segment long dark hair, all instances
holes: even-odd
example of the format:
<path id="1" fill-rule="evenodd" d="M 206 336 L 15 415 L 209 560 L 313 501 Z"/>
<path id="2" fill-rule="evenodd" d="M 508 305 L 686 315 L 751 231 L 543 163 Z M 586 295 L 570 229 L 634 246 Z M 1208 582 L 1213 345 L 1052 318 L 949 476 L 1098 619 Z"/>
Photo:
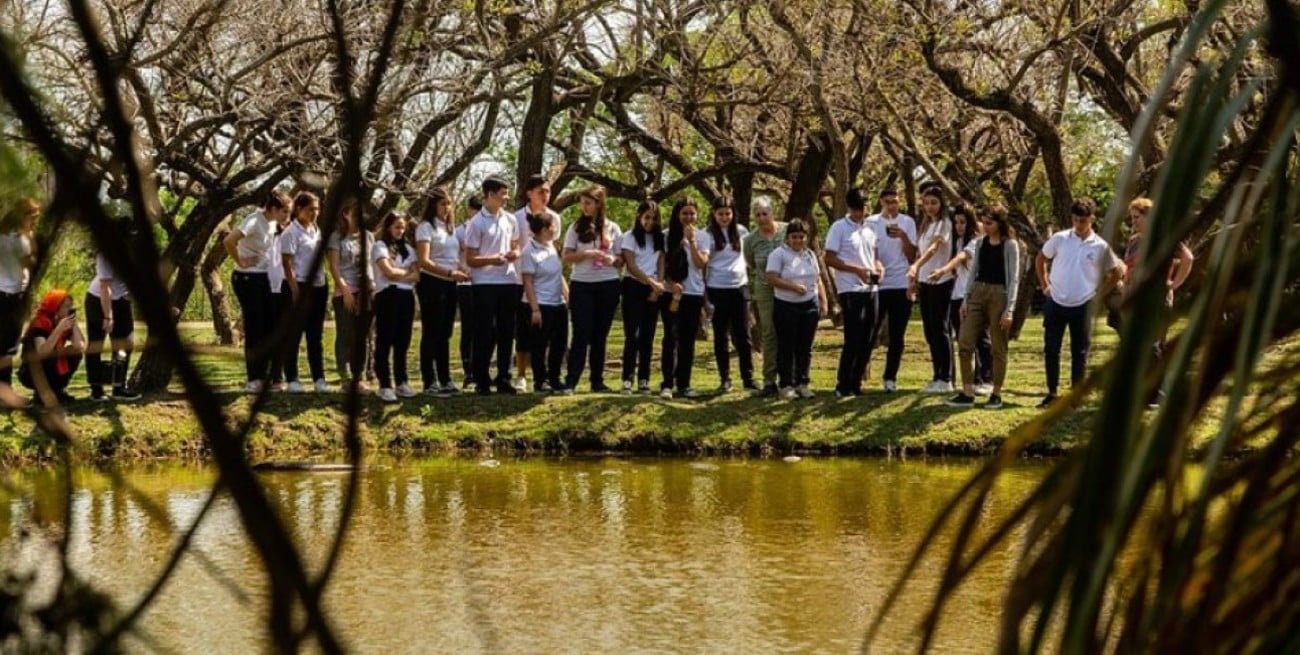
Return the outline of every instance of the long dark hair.
<path id="1" fill-rule="evenodd" d="M 402 259 L 410 256 L 409 243 L 406 236 L 410 233 L 409 227 L 403 238 L 395 239 L 391 236 L 390 227 L 398 220 L 404 220 L 408 217 L 402 212 L 394 210 L 387 213 L 381 223 L 379 238 L 391 251 L 395 251 Z"/>
<path id="2" fill-rule="evenodd" d="M 451 199 L 449 192 L 444 188 L 439 186 L 431 189 L 426 200 L 422 213 L 421 220 L 429 223 L 436 229 L 438 226 L 438 205 L 445 201 L 450 207 Z M 454 230 L 454 217 L 455 213 L 453 210 L 444 221 L 445 222 L 449 233 Z"/>
<path id="3" fill-rule="evenodd" d="M 918 230 L 919 233 L 924 234 L 932 224 L 946 222 L 951 236 L 953 229 L 953 223 L 947 212 L 947 208 L 942 190 L 936 186 L 932 186 L 925 189 L 921 194 L 922 198 L 931 197 L 937 200 L 939 204 L 939 212 L 936 218 L 931 218 L 929 214 L 924 210 L 924 207 L 921 208 L 922 220 Z M 953 241 L 955 246 L 955 238 Z"/>
<path id="4" fill-rule="evenodd" d="M 317 195 L 309 191 L 300 191 L 293 199 L 291 214 L 291 218 L 297 222 L 298 212 L 314 203 L 319 203 L 319 199 Z"/>
<path id="5" fill-rule="evenodd" d="M 579 195 L 593 200 L 597 204 L 596 216 L 589 216 L 584 213 L 580 216 L 575 224 L 575 232 L 580 243 L 594 243 L 599 237 L 602 248 L 609 248 L 611 244 L 605 243 L 605 236 L 606 219 L 605 212 L 606 194 L 604 188 L 599 186 L 594 186 L 583 190 Z"/>
<path id="6" fill-rule="evenodd" d="M 975 238 L 977 217 L 975 210 L 969 204 L 963 203 L 959 203 L 954 208 L 952 213 L 955 238 L 953 240 L 951 253 L 954 256 L 968 245 L 971 240 Z M 965 219 L 965 227 L 963 232 L 956 232 L 956 216 L 961 214 Z"/>
<path id="7" fill-rule="evenodd" d="M 688 197 L 682 197 L 676 201 L 671 212 L 665 246 L 666 255 L 665 262 L 665 278 L 679 282 L 685 281 L 689 271 L 688 256 L 682 245 L 684 238 L 684 227 L 681 220 L 681 214 L 686 207 L 699 209 L 695 199 Z"/>
<path id="8" fill-rule="evenodd" d="M 980 212 L 981 215 L 988 218 L 998 224 L 1001 238 L 1005 241 L 1016 239 L 1015 229 L 1010 225 L 1008 209 L 1000 203 L 996 203 L 983 207 Z"/>
<path id="9" fill-rule="evenodd" d="M 708 230 L 713 239 L 715 248 L 719 248 L 724 241 L 723 229 L 716 220 L 716 213 L 726 208 L 732 211 L 733 217 L 726 229 L 725 240 L 735 251 L 740 251 L 742 247 L 740 242 L 739 229 L 735 215 L 735 209 L 734 202 L 730 196 L 723 195 L 713 204 L 709 219 Z"/>
<path id="10" fill-rule="evenodd" d="M 665 240 L 662 228 L 658 204 L 653 201 L 644 199 L 638 206 L 632 232 L 638 247 L 644 248 L 646 244 L 646 238 L 649 234 L 655 251 L 662 252 L 665 248 Z M 642 227 L 641 216 L 651 212 L 654 218 L 651 230 L 648 232 Z"/>

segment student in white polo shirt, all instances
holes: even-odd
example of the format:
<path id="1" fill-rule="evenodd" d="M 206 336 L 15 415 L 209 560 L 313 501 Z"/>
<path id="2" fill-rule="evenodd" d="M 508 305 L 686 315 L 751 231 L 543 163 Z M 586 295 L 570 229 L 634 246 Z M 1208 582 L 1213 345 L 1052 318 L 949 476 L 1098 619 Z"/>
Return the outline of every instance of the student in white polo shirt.
<path id="1" fill-rule="evenodd" d="M 704 299 L 705 287 L 704 272 L 714 245 L 708 231 L 696 229 L 699 213 L 697 204 L 692 198 L 682 197 L 675 203 L 671 212 L 668 231 L 665 241 L 665 278 L 667 311 L 664 315 L 665 333 L 662 345 L 662 366 L 664 378 L 660 394 L 661 398 L 673 399 L 675 387 L 677 396 L 689 399 L 697 398 L 699 394 L 691 386 L 696 341 Z"/>
<path id="2" fill-rule="evenodd" d="M 843 341 L 837 371 L 836 397 L 844 397 L 862 395 L 862 383 L 876 330 L 878 307 L 878 284 L 884 272 L 883 266 L 877 258 L 877 234 L 865 220 L 866 194 L 860 189 L 854 188 L 849 191 L 846 198 L 848 214 L 833 223 L 829 229 L 824 247 L 824 259 L 827 267 L 834 270 L 834 281 L 841 310 Z"/>
<path id="3" fill-rule="evenodd" d="M 923 390 L 924 393 L 947 393 L 953 390 L 953 351 L 951 338 L 950 307 L 956 277 L 950 274 L 943 274 L 932 280 L 931 274 L 944 268 L 953 254 L 954 229 L 952 220 L 948 216 L 941 189 L 936 185 L 926 188 L 922 193 L 922 214 L 919 229 L 919 255 L 909 269 L 908 276 L 917 291 L 924 331 L 932 362 L 932 379 Z"/>
<path id="4" fill-rule="evenodd" d="M 422 274 L 416 288 L 422 329 L 419 347 L 420 370 L 424 393 L 445 398 L 460 392 L 451 379 L 450 366 L 450 344 L 457 306 L 456 285 L 468 279 L 468 274 L 461 266 L 461 247 L 455 234 L 454 213 L 450 195 L 444 188 L 436 187 L 430 193 L 425 205 L 422 219 L 415 229 L 415 240 L 418 264 Z"/>
<path id="5" fill-rule="evenodd" d="M 665 245 L 665 235 L 662 229 L 659 206 L 653 200 L 644 200 L 638 205 L 635 225 L 622 238 L 621 251 L 626 271 L 622 284 L 622 308 L 624 335 L 622 362 L 622 389 L 624 393 L 632 393 L 635 379 L 637 393 L 651 394 L 650 375 L 653 344 L 662 306 L 660 300 L 665 291 L 663 276 Z"/>
<path id="6" fill-rule="evenodd" d="M 382 221 L 377 240 L 371 249 L 370 260 L 375 270 L 375 326 L 376 330 L 375 367 L 380 387 L 377 396 L 384 403 L 395 403 L 401 398 L 413 398 L 418 394 L 408 383 L 407 360 L 413 327 L 415 308 L 414 288 L 421 274 L 415 249 L 406 241 L 407 221 L 403 213 L 391 210 Z"/>
<path id="7" fill-rule="evenodd" d="M 116 276 L 103 252 L 96 254 L 96 276 L 88 288 L 84 301 L 87 322 L 85 334 L 88 342 L 86 353 L 87 376 L 91 389 L 91 400 L 102 401 L 109 399 L 103 387 L 111 384 L 113 400 L 137 400 L 141 395 L 127 386 L 127 375 L 133 347 L 134 324 L 131 303 L 125 282 Z M 109 367 L 103 366 L 102 355 L 105 336 L 110 339 Z"/>
<path id="8" fill-rule="evenodd" d="M 754 379 L 751 338 L 748 323 L 749 314 L 745 293 L 748 283 L 748 274 L 743 252 L 743 235 L 735 218 L 734 203 L 729 196 L 722 196 L 714 204 L 708 232 L 714 245 L 708 263 L 706 282 L 708 300 L 714 307 L 712 322 L 715 359 L 721 379 L 720 392 L 725 393 L 732 391 L 728 336 L 736 349 L 743 388 L 750 391 L 759 391 Z"/>
<path id="9" fill-rule="evenodd" d="M 29 277 L 28 269 L 34 262 L 34 244 L 33 235 L 35 223 L 41 212 L 41 205 L 34 198 L 23 198 L 5 213 L 0 223 L 0 384 L 12 388 L 13 371 L 18 360 L 19 343 L 23 332 L 25 300 Z"/>
<path id="10" fill-rule="evenodd" d="M 877 255 L 885 270 L 879 288 L 879 313 L 877 319 L 877 329 L 883 325 L 889 330 L 886 363 L 883 379 L 884 390 L 890 394 L 897 390 L 897 377 L 901 364 L 907 326 L 912 313 L 912 301 L 909 295 L 908 269 L 917 256 L 917 230 L 914 218 L 900 213 L 900 198 L 894 189 L 886 189 L 879 195 L 880 213 L 869 217 L 866 222 L 875 231 L 877 239 Z"/>
<path id="11" fill-rule="evenodd" d="M 812 348 L 819 318 L 826 314 L 828 305 L 817 256 L 809 243 L 807 226 L 802 219 L 795 218 L 787 225 L 785 231 L 786 244 L 773 251 L 765 262 L 765 276 L 774 291 L 773 317 L 778 340 L 776 356 L 781 398 L 789 400 L 796 397 L 811 398 L 815 395 L 810 388 L 810 371 Z M 773 353 L 765 352 L 764 357 L 771 357 Z"/>
<path id="12" fill-rule="evenodd" d="M 517 267 L 521 251 L 521 239 L 516 218 L 504 209 L 510 185 L 502 178 L 493 174 L 482 182 L 483 208 L 471 221 L 466 230 L 466 254 L 474 290 L 474 321 L 476 332 L 473 360 L 476 394 L 491 395 L 494 384 L 498 393 L 509 394 L 517 393 L 510 380 L 510 368 L 513 342 L 522 289 Z M 494 379 L 490 373 L 493 350 L 497 354 L 497 374 Z"/>
<path id="13" fill-rule="evenodd" d="M 276 316 L 271 299 L 270 267 L 279 263 L 276 235 L 279 220 L 288 215 L 291 201 L 283 192 L 273 191 L 268 196 L 261 209 L 251 212 L 222 240 L 227 253 L 236 264 L 232 276 L 232 286 L 242 312 L 247 393 L 260 393 L 267 377 L 271 354 L 266 341 L 273 328 Z"/>
<path id="14" fill-rule="evenodd" d="M 604 382 L 604 369 L 609 335 L 620 299 L 621 241 L 622 233 L 618 225 L 606 216 L 604 188 L 596 186 L 580 191 L 581 214 L 565 235 L 562 251 L 564 262 L 571 265 L 569 305 L 573 330 L 569 352 L 565 387 L 575 390 L 584 368 L 590 363 L 590 384 L 592 392 L 606 392 L 611 390 Z"/>
<path id="15" fill-rule="evenodd" d="M 546 177 L 540 174 L 532 174 L 525 180 L 524 189 L 526 204 L 514 213 L 521 242 L 521 250 L 525 248 L 534 234 L 528 219 L 529 215 L 546 215 L 551 219 L 553 232 L 557 239 L 564 235 L 562 218 L 560 214 L 549 208 L 551 186 Z M 521 297 L 515 325 L 516 377 L 514 383 L 516 391 L 523 393 L 528 391 L 527 376 L 531 360 L 530 353 L 532 329 L 531 320 L 532 313 L 526 297 Z M 534 380 L 535 384 L 544 381 Z"/>
<path id="16" fill-rule="evenodd" d="M 323 329 L 329 298 L 329 291 L 325 276 L 326 269 L 324 258 L 317 264 L 317 254 L 325 244 L 317 221 L 320 210 L 319 199 L 313 193 L 303 191 L 295 197 L 292 209 L 294 219 L 281 237 L 280 250 L 285 271 L 285 283 L 289 290 L 287 313 L 292 314 L 299 298 L 307 297 L 307 316 L 293 333 L 283 368 L 290 392 L 300 393 L 306 390 L 299 380 L 297 355 L 305 333 L 309 368 L 316 392 L 321 393 L 328 391 L 324 370 Z"/>
<path id="17" fill-rule="evenodd" d="M 1046 408 L 1057 398 L 1059 383 L 1060 355 L 1065 330 L 1069 328 L 1071 341 L 1071 384 L 1078 384 L 1085 376 L 1091 335 L 1091 300 L 1099 294 L 1103 297 L 1122 279 L 1124 266 L 1107 242 L 1094 231 L 1096 205 L 1091 199 L 1081 198 L 1073 203 L 1071 210 L 1072 228 L 1055 233 L 1043 246 L 1036 259 L 1036 268 L 1039 284 L 1046 297 L 1043 308 L 1046 377 L 1048 393 L 1039 406 Z"/>
<path id="18" fill-rule="evenodd" d="M 469 391 L 473 385 L 473 365 L 474 331 L 473 315 L 474 309 L 472 283 L 467 276 L 466 280 L 457 284 L 457 303 L 460 321 L 459 350 L 464 378 L 464 390 Z M 454 233 L 459 244 L 462 270 L 470 271 L 467 261 L 466 232 L 469 223 L 482 209 L 483 203 L 480 195 L 472 194 L 466 201 L 465 209 L 467 213 L 465 217 L 456 227 Z"/>

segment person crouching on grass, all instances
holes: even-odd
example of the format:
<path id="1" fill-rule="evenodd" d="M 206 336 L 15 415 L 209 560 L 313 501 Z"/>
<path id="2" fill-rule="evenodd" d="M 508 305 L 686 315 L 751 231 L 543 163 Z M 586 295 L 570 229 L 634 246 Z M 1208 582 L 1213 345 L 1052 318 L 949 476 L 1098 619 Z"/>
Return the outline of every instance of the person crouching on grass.
<path id="1" fill-rule="evenodd" d="M 773 251 L 767 259 L 765 275 L 769 285 L 774 291 L 773 319 L 777 335 L 777 348 L 776 357 L 781 399 L 812 398 L 814 394 L 809 387 L 812 347 L 819 319 L 826 315 L 828 306 L 817 257 L 810 247 L 807 226 L 801 219 L 793 219 L 786 227 L 786 244 Z"/>
<path id="2" fill-rule="evenodd" d="M 568 338 L 568 314 L 569 288 L 563 276 L 563 263 L 553 244 L 555 237 L 555 220 L 547 213 L 529 214 L 527 218 L 531 236 L 520 257 L 520 272 L 522 276 L 525 297 L 530 313 L 529 352 L 534 383 L 534 393 L 540 393 L 548 388 L 554 393 L 567 395 L 573 393 L 573 388 L 564 384 L 560 379 Z"/>
<path id="3" fill-rule="evenodd" d="M 61 289 L 51 289 L 43 298 L 22 339 L 22 363 L 18 372 L 19 382 L 36 392 L 34 403 L 43 407 L 69 403 L 75 400 L 66 390 L 81 361 L 87 343 L 76 321 L 76 309 L 68 293 Z"/>

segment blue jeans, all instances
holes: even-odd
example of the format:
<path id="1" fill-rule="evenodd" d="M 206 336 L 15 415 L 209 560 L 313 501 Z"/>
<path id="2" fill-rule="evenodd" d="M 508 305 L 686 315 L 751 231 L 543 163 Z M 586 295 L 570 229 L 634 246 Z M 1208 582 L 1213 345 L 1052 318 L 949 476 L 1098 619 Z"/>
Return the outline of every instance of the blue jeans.
<path id="1" fill-rule="evenodd" d="M 1090 341 L 1091 321 L 1091 301 L 1076 307 L 1065 307 L 1057 304 L 1050 297 L 1045 300 L 1043 308 L 1043 320 L 1045 336 L 1045 345 L 1044 352 L 1048 393 L 1056 396 L 1059 386 L 1060 364 L 1060 356 L 1065 330 L 1069 329 L 1071 345 L 1071 385 L 1076 385 L 1085 378 Z"/>

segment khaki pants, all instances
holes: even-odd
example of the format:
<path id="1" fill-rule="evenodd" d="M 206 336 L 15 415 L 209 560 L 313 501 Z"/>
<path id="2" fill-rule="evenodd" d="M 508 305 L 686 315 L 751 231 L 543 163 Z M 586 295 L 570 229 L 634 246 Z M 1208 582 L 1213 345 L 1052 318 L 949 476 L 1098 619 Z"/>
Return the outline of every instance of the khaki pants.
<path id="1" fill-rule="evenodd" d="M 773 290 L 768 287 L 757 287 L 753 295 L 753 302 L 756 308 L 758 317 L 758 324 L 762 347 L 762 369 L 763 385 L 776 385 L 778 376 L 777 357 L 777 335 L 773 317 L 774 303 L 774 297 Z"/>
<path id="2" fill-rule="evenodd" d="M 959 355 L 962 384 L 971 382 L 973 374 L 973 358 L 977 343 L 984 330 L 988 328 L 991 341 L 993 380 L 994 386 L 1000 389 L 1005 379 L 1007 363 L 1008 334 L 1002 329 L 1001 318 L 1006 309 L 1006 291 L 1005 286 L 974 282 L 965 301 L 966 317 L 962 322 L 959 337 Z"/>

